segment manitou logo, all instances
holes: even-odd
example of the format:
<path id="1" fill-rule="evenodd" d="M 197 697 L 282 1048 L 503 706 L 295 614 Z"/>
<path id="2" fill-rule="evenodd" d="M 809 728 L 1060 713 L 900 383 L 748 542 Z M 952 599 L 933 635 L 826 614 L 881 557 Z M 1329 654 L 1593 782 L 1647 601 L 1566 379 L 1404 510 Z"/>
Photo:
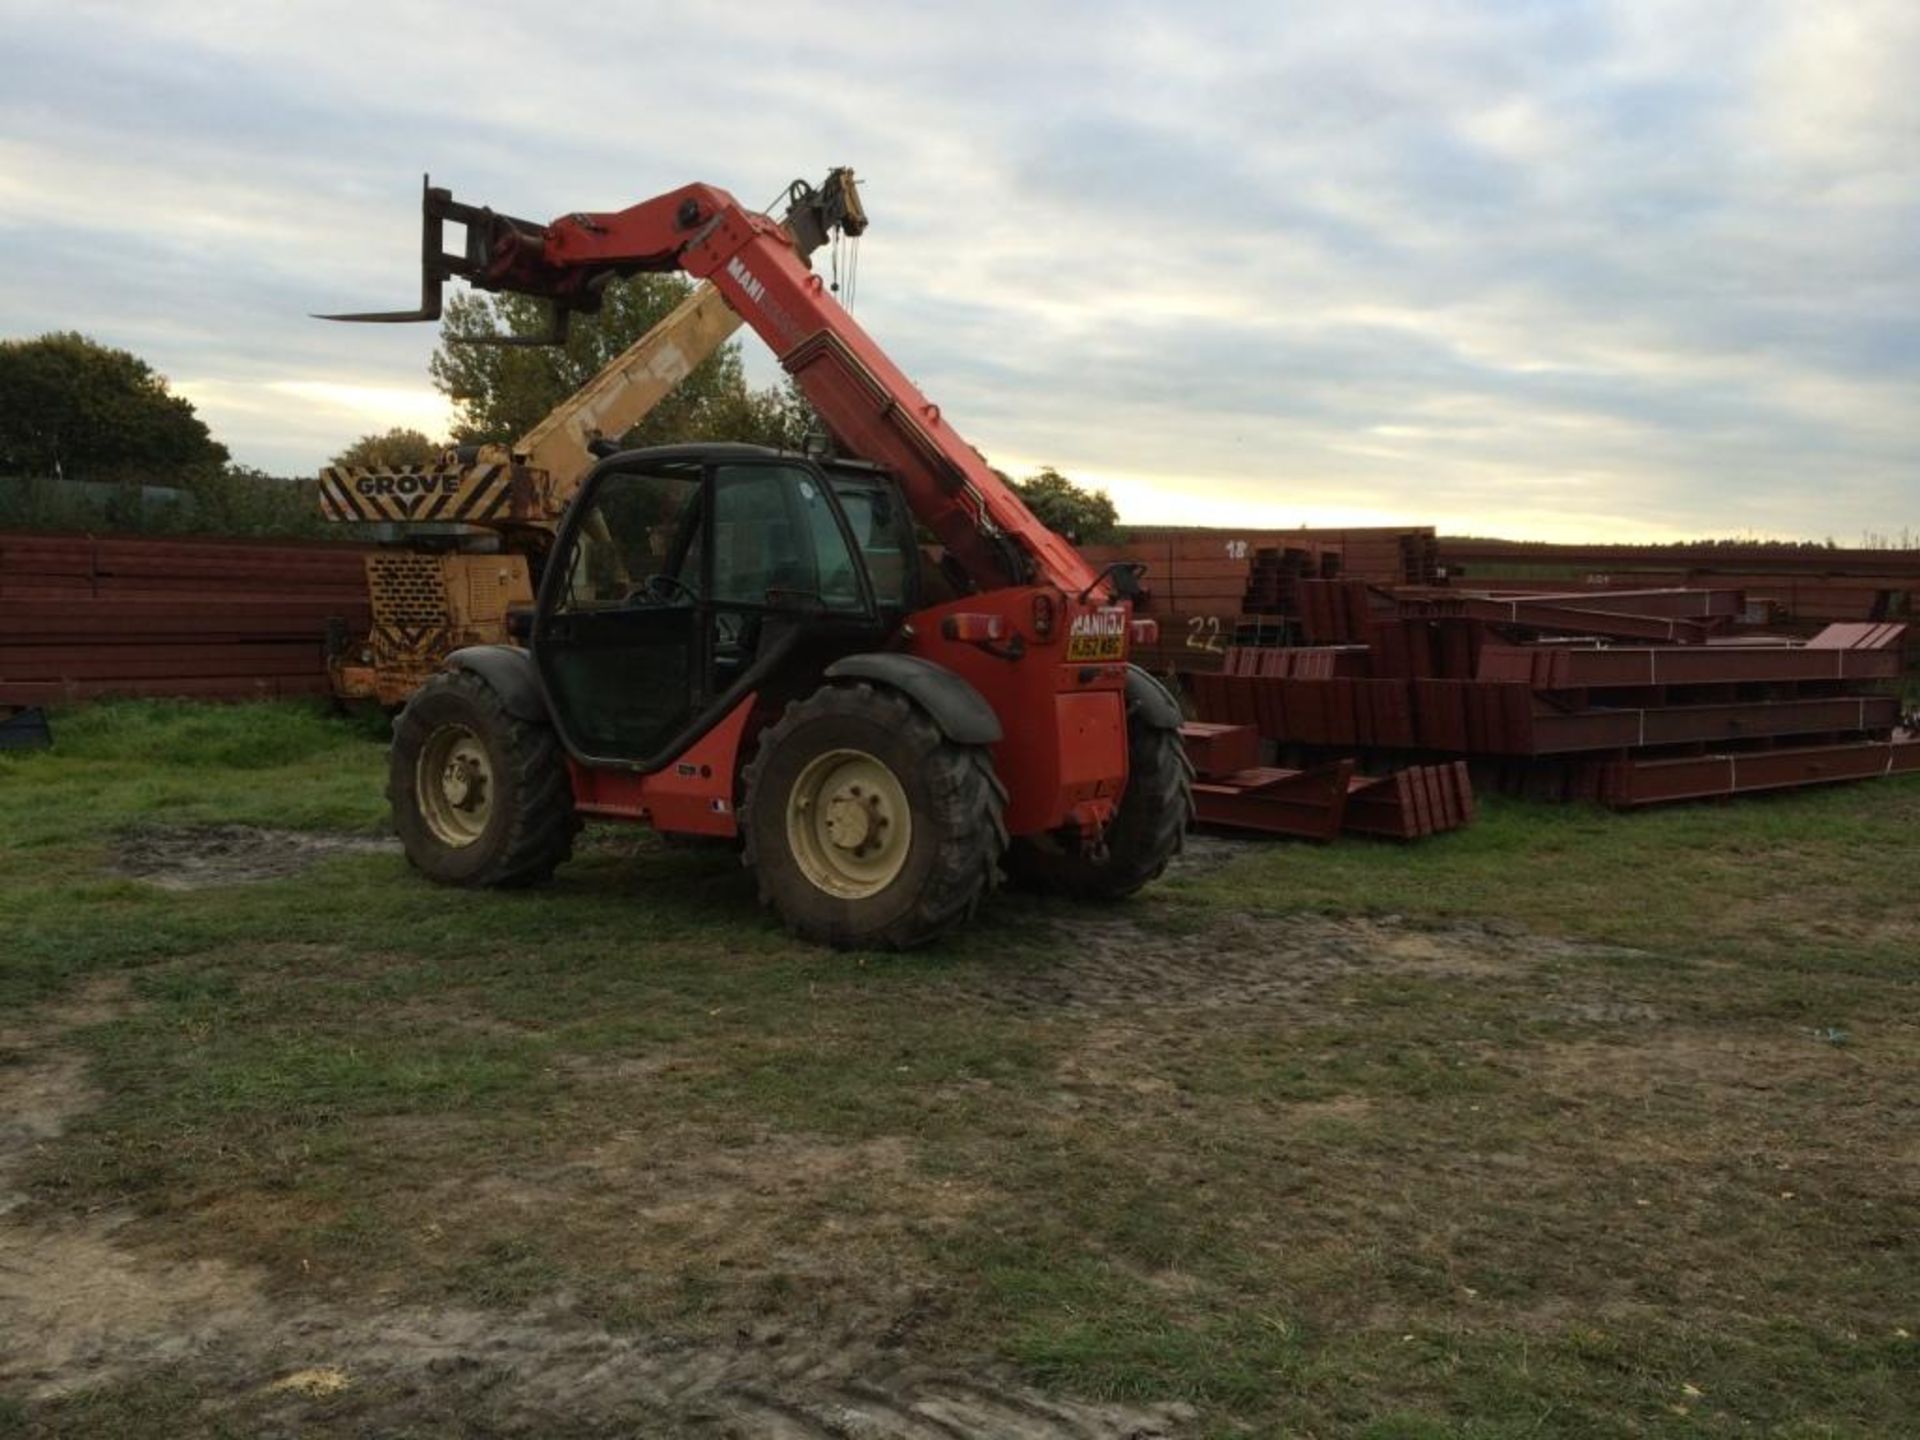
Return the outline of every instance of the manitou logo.
<path id="1" fill-rule="evenodd" d="M 727 273 L 736 280 L 756 303 L 764 303 L 764 285 L 747 268 L 737 256 L 730 259 L 727 264 Z"/>
<path id="2" fill-rule="evenodd" d="M 1126 613 L 1123 609 L 1114 607 L 1083 613 L 1075 617 L 1070 628 L 1070 635 L 1075 638 L 1082 637 L 1113 638 L 1124 634 L 1126 623 Z"/>

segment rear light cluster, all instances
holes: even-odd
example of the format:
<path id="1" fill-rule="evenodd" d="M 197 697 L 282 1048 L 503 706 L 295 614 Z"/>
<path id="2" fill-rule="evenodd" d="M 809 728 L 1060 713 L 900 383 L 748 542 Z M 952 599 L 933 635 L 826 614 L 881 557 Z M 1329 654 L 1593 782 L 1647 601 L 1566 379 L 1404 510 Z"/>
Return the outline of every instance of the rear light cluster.
<path id="1" fill-rule="evenodd" d="M 956 613 L 942 619 L 942 634 L 948 640 L 977 643 L 1002 640 L 1006 633 L 1005 618 L 996 614 L 974 613 Z"/>
<path id="2" fill-rule="evenodd" d="M 1058 607 L 1054 596 L 1048 593 L 1041 593 L 1034 596 L 1032 603 L 1032 623 L 1035 639 L 1043 643 L 1051 639 L 1057 621 Z"/>

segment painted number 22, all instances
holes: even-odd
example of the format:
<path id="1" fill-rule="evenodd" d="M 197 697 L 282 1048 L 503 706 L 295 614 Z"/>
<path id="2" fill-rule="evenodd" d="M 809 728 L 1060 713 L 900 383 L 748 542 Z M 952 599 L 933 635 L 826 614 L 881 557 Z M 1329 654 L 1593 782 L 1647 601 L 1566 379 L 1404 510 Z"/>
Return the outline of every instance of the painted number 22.
<path id="1" fill-rule="evenodd" d="M 1222 624 L 1219 616 L 1195 616 L 1188 618 L 1188 635 L 1186 641 L 1187 648 L 1222 654 L 1221 637 Z"/>

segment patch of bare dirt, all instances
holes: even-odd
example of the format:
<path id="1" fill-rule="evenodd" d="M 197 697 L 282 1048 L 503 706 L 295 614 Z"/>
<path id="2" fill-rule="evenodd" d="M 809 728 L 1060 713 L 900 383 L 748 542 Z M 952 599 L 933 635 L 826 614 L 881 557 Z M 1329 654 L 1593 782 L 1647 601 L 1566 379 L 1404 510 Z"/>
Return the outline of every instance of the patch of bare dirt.
<path id="1" fill-rule="evenodd" d="M 1270 842 L 1202 832 L 1189 832 L 1185 837 L 1180 853 L 1170 860 L 1167 873 L 1171 876 L 1206 873 L 1223 867 L 1266 846 Z"/>
<path id="2" fill-rule="evenodd" d="M 841 1142 L 770 1131 L 749 1144 L 720 1147 L 704 1146 L 691 1153 L 669 1157 L 656 1153 L 651 1136 L 616 1136 L 580 1163 L 597 1181 L 615 1184 L 627 1193 L 658 1194 L 664 1206 L 710 1214 L 755 1198 L 771 1198 L 792 1193 L 810 1194 L 852 1183 L 889 1195 L 932 1189 L 947 1195 L 947 1202 L 930 1207 L 935 1210 L 959 1208 L 968 1201 L 919 1175 L 908 1141 L 896 1136 Z"/>
<path id="3" fill-rule="evenodd" d="M 1581 1093 L 1633 1097 L 1662 1087 L 1676 1087 L 1690 1093 L 1768 1092 L 1802 1086 L 1812 1079 L 1829 1083 L 1866 1074 L 1862 1061 L 1844 1047 L 1824 1043 L 1813 1031 L 1783 1030 L 1764 1035 L 1710 1036 L 1691 1031 L 1616 1042 L 1581 1041 L 1546 1047 L 1540 1062 L 1541 1081 L 1552 1090 L 1563 1086 Z"/>
<path id="4" fill-rule="evenodd" d="M 97 1098 L 81 1056 L 53 1045 L 45 1037 L 48 1029 L 61 1033 L 110 1020 L 126 1009 L 128 990 L 124 977 L 110 976 L 87 984 L 55 1006 L 39 1011 L 45 1027 L 14 1024 L 0 1029 L 0 1218 L 18 1207 L 25 1199 L 11 1185 L 39 1146 L 61 1135 L 69 1118 L 93 1105 Z M 4 1300 L 5 1271 L 0 1268 L 0 1300 Z M 0 1326 L 5 1324 L 5 1310 L 0 1308 Z"/>
<path id="5" fill-rule="evenodd" d="M 458 1307 L 357 1306 L 271 1293 L 259 1271 L 213 1259 L 156 1259 L 126 1244 L 120 1215 L 73 1216 L 31 1222 L 6 1198 L 24 1165 L 99 1098 L 68 1038 L 75 1028 L 111 1019 L 127 1003 L 122 989 L 100 986 L 0 1033 L 0 1364 L 0 1390 L 40 1402 L 168 1365 L 203 1378 L 208 1408 L 252 1424 L 299 1427 L 319 1403 L 336 1407 L 366 1393 L 373 1432 L 462 1411 L 486 1414 L 490 1433 L 540 1435 L 560 1416 L 625 1434 L 638 1422 L 688 1435 L 909 1440 L 1143 1440 L 1179 1434 L 1195 1416 L 1188 1407 L 1096 1405 L 1048 1398 L 988 1365 L 963 1370 L 918 1363 L 902 1344 L 914 1301 L 899 1313 L 850 1315 L 843 1327 L 793 1336 L 761 1326 L 720 1344 L 611 1332 L 569 1313 L 566 1301 L 510 1315 Z M 663 1205 L 712 1241 L 747 1217 L 744 1207 L 784 1206 L 796 1189 L 845 1183 L 901 1184 L 913 1175 L 903 1144 L 885 1141 L 837 1146 L 781 1139 L 671 1167 Z M 639 1173 L 647 1156 L 616 1141 L 585 1163 L 614 1179 Z"/>
<path id="6" fill-rule="evenodd" d="M 996 970 L 984 1000 L 1030 1010 L 1165 1012 L 1307 1002 L 1339 981 L 1365 975 L 1476 979 L 1517 978 L 1540 966 L 1571 959 L 1623 954 L 1619 949 L 1537 935 L 1509 925 L 1423 928 L 1396 921 L 1315 916 L 1261 917 L 1242 914 L 1225 916 L 1203 929 L 1185 933 L 1155 930 L 1130 919 L 1082 915 L 1059 924 L 1062 943 L 1051 953 L 1059 958 L 1024 970 Z"/>
<path id="7" fill-rule="evenodd" d="M 342 854 L 399 853 L 396 838 L 326 831 L 298 831 L 234 824 L 200 826 L 140 825 L 122 833 L 115 850 L 113 871 L 169 890 L 193 890 L 284 878 L 301 873 L 323 859 Z"/>
<path id="8" fill-rule="evenodd" d="M 1662 1013 L 1657 1007 L 1645 1002 L 1605 997 L 1567 997 L 1532 1012 L 1529 1018 L 1603 1027 L 1649 1025 L 1662 1020 Z"/>
<path id="9" fill-rule="evenodd" d="M 24 1382 L 30 1393 L 59 1393 L 121 1368 L 168 1362 L 193 1352 L 206 1338 L 262 1313 L 257 1295 L 227 1267 L 214 1261 L 152 1264 L 121 1249 L 114 1240 L 122 1217 L 109 1215 L 25 1225 L 18 1216 L 25 1197 L 13 1185 L 38 1148 L 52 1141 L 99 1099 L 81 1056 L 61 1046 L 63 1037 L 75 1029 L 110 1021 L 130 1004 L 123 979 L 114 976 L 82 987 L 75 995 L 38 1013 L 39 1026 L 16 1025 L 0 1033 L 0 1054 L 5 1060 L 0 1088 L 0 1381 Z"/>

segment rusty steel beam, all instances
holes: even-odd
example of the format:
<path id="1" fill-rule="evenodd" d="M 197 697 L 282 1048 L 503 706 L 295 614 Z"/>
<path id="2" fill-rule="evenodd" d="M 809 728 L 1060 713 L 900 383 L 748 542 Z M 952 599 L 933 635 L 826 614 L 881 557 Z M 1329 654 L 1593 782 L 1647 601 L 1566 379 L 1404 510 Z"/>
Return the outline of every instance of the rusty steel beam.
<path id="1" fill-rule="evenodd" d="M 1465 761 L 1456 761 L 1432 765 L 1407 767 L 1385 777 L 1353 777 L 1342 827 L 1349 832 L 1409 840 L 1464 827 L 1473 821 L 1476 811 L 1472 784 Z"/>
<path id="2" fill-rule="evenodd" d="M 1228 776 L 1257 767 L 1260 761 L 1260 736 L 1254 726 L 1203 722 L 1185 722 L 1180 727 L 1180 736 L 1187 756 L 1199 778 L 1210 779 Z"/>
<path id="3" fill-rule="evenodd" d="M 1623 808 L 1920 772 L 1920 739 L 1905 738 L 1888 741 L 1859 742 L 1670 759 L 1628 759 L 1605 763 L 1599 778 L 1599 798 L 1610 807 Z"/>
<path id="4" fill-rule="evenodd" d="M 1406 597 L 1399 599 L 1400 614 L 1412 618 L 1467 620 L 1546 632 L 1694 644 L 1704 642 L 1710 630 L 1701 620 L 1610 613 L 1581 605 L 1539 601 L 1529 598 L 1497 599 L 1465 595 L 1435 597 Z"/>
<path id="5" fill-rule="evenodd" d="M 1343 760 L 1306 770 L 1255 768 L 1213 781 L 1195 782 L 1193 789 L 1196 823 L 1296 837 L 1326 843 L 1340 832 L 1355 766 L 1353 760 Z"/>
<path id="6" fill-rule="evenodd" d="M 317 668 L 316 675 L 135 677 L 67 682 L 55 681 L 12 682 L 0 680 L 0 705 L 38 706 L 109 697 L 240 699 L 327 695 L 331 688 L 324 670 Z"/>
<path id="7" fill-rule="evenodd" d="M 1734 741 L 1796 735 L 1889 730 L 1899 719 L 1899 702 L 1894 696 L 1854 696 L 1829 699 L 1810 699 L 1636 709 L 1592 709 L 1563 714 L 1533 714 L 1526 735 L 1504 734 L 1504 745 L 1480 747 L 1502 753 L 1545 755 L 1588 750 Z"/>
<path id="8" fill-rule="evenodd" d="M 1603 648 L 1489 645 L 1482 648 L 1477 673 L 1480 680 L 1528 683 L 1535 689 L 1616 688 L 1636 686 L 1897 679 L 1901 667 L 1899 651 L 1813 648 L 1806 645 L 1641 647 L 1610 646 Z"/>
<path id="9" fill-rule="evenodd" d="M 1647 617 L 1734 620 L 1742 616 L 1746 608 L 1746 593 L 1740 588 L 1663 587 L 1636 589 L 1603 588 L 1571 590 L 1503 583 L 1449 587 L 1401 587 L 1396 595 L 1429 599 L 1468 598 L 1562 606 L 1609 614 Z"/>

